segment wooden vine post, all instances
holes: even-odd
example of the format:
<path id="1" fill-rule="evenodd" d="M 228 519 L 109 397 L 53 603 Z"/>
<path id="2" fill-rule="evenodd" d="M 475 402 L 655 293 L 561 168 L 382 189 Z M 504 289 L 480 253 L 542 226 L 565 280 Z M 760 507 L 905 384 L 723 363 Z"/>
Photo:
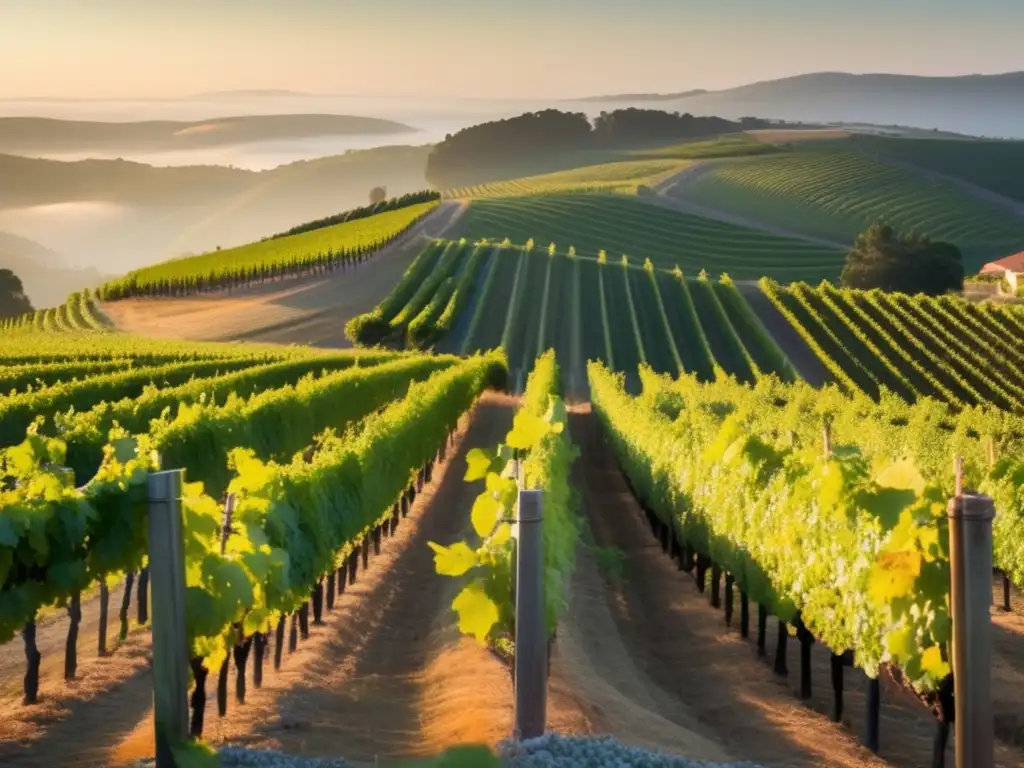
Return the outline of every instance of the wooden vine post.
<path id="1" fill-rule="evenodd" d="M 151 473 L 148 479 L 148 510 L 149 572 L 153 594 L 152 631 L 156 768 L 172 768 L 175 764 L 171 749 L 174 744 L 185 740 L 188 735 L 188 697 L 189 659 L 187 638 L 185 601 L 186 589 L 182 510 L 181 503 L 184 475 L 183 469 Z"/>
<path id="2" fill-rule="evenodd" d="M 994 764 L 994 730 L 991 691 L 992 628 L 989 614 L 993 555 L 992 522 L 995 515 L 994 501 L 986 496 L 964 493 L 961 460 L 958 456 L 956 464 L 956 495 L 948 504 L 951 585 L 950 602 L 952 610 L 953 636 L 951 659 L 955 686 L 956 714 L 954 719 L 956 765 L 960 768 L 992 768 Z"/>

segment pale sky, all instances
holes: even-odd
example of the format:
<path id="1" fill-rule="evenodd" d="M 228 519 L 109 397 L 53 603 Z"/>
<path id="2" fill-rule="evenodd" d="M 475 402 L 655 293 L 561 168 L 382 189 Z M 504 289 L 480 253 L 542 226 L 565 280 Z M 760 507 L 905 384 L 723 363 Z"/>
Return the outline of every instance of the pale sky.
<path id="1" fill-rule="evenodd" d="M 51 97 L 66 98 L 171 97 L 212 90 L 277 88 L 329 94 L 446 97 L 560 98 L 622 92 L 676 91 L 700 87 L 714 89 L 813 71 L 889 72 L 940 75 L 1024 70 L 1024 0 L 508 0 L 0 0 L 0 98 Z"/>

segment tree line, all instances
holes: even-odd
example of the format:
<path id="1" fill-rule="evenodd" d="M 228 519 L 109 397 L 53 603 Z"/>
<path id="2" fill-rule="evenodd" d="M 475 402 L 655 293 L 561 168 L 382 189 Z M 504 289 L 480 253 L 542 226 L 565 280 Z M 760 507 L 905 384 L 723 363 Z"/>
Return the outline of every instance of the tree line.
<path id="1" fill-rule="evenodd" d="M 585 114 L 549 109 L 476 125 L 446 136 L 445 140 L 436 145 L 427 160 L 426 178 L 434 187 L 445 188 L 473 184 L 466 176 L 489 166 L 510 168 L 536 157 L 578 150 L 650 145 L 655 142 L 704 138 L 745 130 L 770 127 L 772 123 L 756 118 L 742 118 L 738 122 L 716 117 L 699 117 L 691 114 L 648 109 L 627 108 L 602 113 L 592 120 Z"/>

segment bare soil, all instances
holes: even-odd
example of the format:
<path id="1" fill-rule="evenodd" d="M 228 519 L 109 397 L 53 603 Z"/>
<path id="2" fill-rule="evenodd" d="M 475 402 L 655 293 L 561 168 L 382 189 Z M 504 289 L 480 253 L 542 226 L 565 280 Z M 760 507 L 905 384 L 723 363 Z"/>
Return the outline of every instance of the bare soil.
<path id="1" fill-rule="evenodd" d="M 605 579 L 604 594 L 629 656 L 649 680 L 676 703 L 709 739 L 719 742 L 736 759 L 747 759 L 765 766 L 896 766 L 903 768 L 930 766 L 935 722 L 931 714 L 891 684 L 882 684 L 881 751 L 876 757 L 856 740 L 865 732 L 866 677 L 856 670 L 845 669 L 845 716 L 842 725 L 830 721 L 832 699 L 828 650 L 816 644 L 812 657 L 813 698 L 805 703 L 798 700 L 799 675 L 798 642 L 789 643 L 789 677 L 775 677 L 770 666 L 757 657 L 754 640 L 741 638 L 737 629 L 739 606 L 738 594 L 733 627 L 727 627 L 722 615 L 662 551 L 627 486 L 588 406 L 581 406 L 569 418 L 574 440 L 582 447 L 583 503 L 597 547 L 618 547 L 626 555 L 623 583 Z M 1024 752 L 997 739 L 997 765 L 1024 766 Z M 768 655 L 773 658 L 778 622 L 769 618 Z M 1010 693 L 1017 678 L 1008 676 L 996 689 Z M 756 631 L 756 606 L 751 606 L 751 635 Z M 1020 645 L 1009 663 L 1019 670 Z M 945 764 L 952 765 L 952 744 Z"/>
<path id="2" fill-rule="evenodd" d="M 790 361 L 799 375 L 812 386 L 820 387 L 833 381 L 832 375 L 814 352 L 790 323 L 763 292 L 757 282 L 743 281 L 735 281 L 736 288 L 743 295 L 749 306 L 767 332 Z"/>
<path id="3" fill-rule="evenodd" d="M 392 289 L 424 244 L 424 237 L 440 237 L 454 224 L 465 208 L 465 203 L 448 201 L 443 203 L 399 241 L 383 249 L 358 267 L 324 277 L 292 277 L 239 290 L 215 292 L 183 298 L 139 298 L 107 303 L 101 307 L 118 329 L 150 337 L 213 341 L 255 341 L 286 344 L 303 344 L 326 347 L 347 347 L 351 345 L 344 335 L 344 325 L 351 317 L 371 310 Z"/>

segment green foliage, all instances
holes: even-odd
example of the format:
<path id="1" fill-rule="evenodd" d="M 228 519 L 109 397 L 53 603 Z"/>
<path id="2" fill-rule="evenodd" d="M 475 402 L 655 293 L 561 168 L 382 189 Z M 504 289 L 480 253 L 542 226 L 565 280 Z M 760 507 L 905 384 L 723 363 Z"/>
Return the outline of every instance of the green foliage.
<path id="1" fill-rule="evenodd" d="M 75 381 L 59 382 L 35 391 L 0 398 L 0 446 L 15 444 L 23 438 L 30 423 L 40 415 L 48 417 L 73 409 L 77 411 L 88 410 L 103 402 L 115 401 L 127 397 L 137 397 L 151 384 L 170 386 L 184 383 L 195 377 L 199 378 L 244 369 L 263 362 L 268 362 L 268 356 L 263 353 L 229 359 L 203 360 L 188 362 L 177 362 L 160 366 L 137 368 L 95 376 L 80 382 Z"/>
<path id="2" fill-rule="evenodd" d="M 574 244 L 578 256 L 593 258 L 603 249 L 608 254 L 641 254 L 650 258 L 656 267 L 667 269 L 678 263 L 687 273 L 696 274 L 702 267 L 727 272 L 735 279 L 756 280 L 766 275 L 781 281 L 837 279 L 843 266 L 844 252 L 839 246 L 833 248 L 666 209 L 626 195 L 554 194 L 547 195 L 473 199 L 453 227 L 454 236 L 471 240 L 508 238 L 519 244 L 531 237 L 542 243 Z"/>
<path id="3" fill-rule="evenodd" d="M 456 357 L 409 356 L 368 368 L 352 367 L 316 378 L 308 374 L 296 383 L 258 393 L 248 400 L 232 395 L 221 406 L 214 402 L 200 402 L 180 406 L 176 415 L 155 420 L 149 429 L 165 465 L 186 469 L 190 480 L 202 482 L 208 493 L 216 497 L 223 493 L 231 477 L 226 458 L 233 448 L 246 447 L 260 460 L 289 461 L 293 455 L 312 444 L 313 437 L 329 429 L 342 434 L 352 425 L 386 404 L 405 395 L 411 384 L 452 365 Z"/>
<path id="4" fill-rule="evenodd" d="M 504 443 L 492 452 L 477 448 L 467 454 L 466 482 L 483 481 L 485 488 L 475 501 L 469 516 L 479 545 L 475 549 L 463 541 L 447 547 L 428 542 L 435 555 L 435 568 L 440 575 L 468 578 L 451 606 L 458 615 L 460 631 L 492 645 L 510 632 L 514 614 L 512 587 L 514 543 L 518 526 L 514 521 L 519 489 L 542 489 L 546 622 L 551 635 L 565 606 L 565 596 L 582 525 L 577 513 L 578 500 L 569 482 L 570 467 L 578 454 L 564 430 L 568 419 L 559 394 L 559 374 L 553 350 L 539 358 L 529 378 L 521 406 Z"/>
<path id="5" fill-rule="evenodd" d="M 970 268 L 1019 250 L 1022 234 L 1019 218 L 1000 205 L 968 193 L 951 182 L 938 181 L 912 169 L 880 161 L 843 143 L 815 142 L 791 151 L 718 164 L 686 186 L 684 196 L 695 203 L 837 242 L 849 242 L 874 221 L 884 219 L 899 229 L 925 231 L 937 239 L 957 245 Z M 785 276 L 765 270 L 762 274 L 786 281 L 795 279 L 816 280 L 835 276 L 809 274 Z M 730 275 L 742 277 L 729 266 Z"/>
<path id="6" fill-rule="evenodd" d="M 760 286 L 839 383 L 850 392 L 860 390 L 878 399 L 890 393 L 909 401 L 928 396 L 947 402 L 952 406 L 992 405 L 1007 410 L 1024 411 L 1024 354 L 1013 341 L 1024 328 L 1016 307 L 972 303 L 954 296 L 931 297 L 837 288 L 825 282 L 816 288 L 796 283 L 784 289 L 766 280 Z"/>
<path id="7" fill-rule="evenodd" d="M 298 359 L 253 366 L 234 373 L 191 380 L 179 386 L 165 387 L 147 386 L 138 397 L 104 401 L 88 410 L 56 415 L 54 425 L 67 445 L 67 465 L 75 471 L 76 483 L 84 484 L 98 469 L 110 430 L 116 425 L 133 434 L 149 432 L 153 419 L 169 418 L 180 410 L 196 403 L 212 408 L 227 401 L 230 396 L 244 400 L 262 391 L 274 390 L 293 383 L 310 374 L 324 374 L 357 365 L 367 367 L 394 359 L 397 353 L 361 352 L 344 352 L 327 355 L 308 355 Z"/>
<path id="8" fill-rule="evenodd" d="M 919 293 L 939 295 L 949 291 L 959 291 L 963 288 L 964 270 L 960 251 L 950 243 L 934 242 L 926 237 L 900 233 L 890 226 L 875 221 L 857 237 L 852 248 L 848 253 L 841 277 L 842 285 L 863 290 L 875 288 L 912 294 Z"/>
<path id="9" fill-rule="evenodd" d="M 864 403 L 845 399 L 833 390 L 818 391 L 766 377 L 751 389 L 725 379 L 703 385 L 691 376 L 658 384 L 652 373 L 644 374 L 645 398 L 629 397 L 620 378 L 593 362 L 589 368 L 592 403 L 639 498 L 688 545 L 732 574 L 741 589 L 787 622 L 800 618 L 808 629 L 836 654 L 855 647 L 857 664 L 874 676 L 880 663 L 898 664 L 918 690 L 932 690 L 949 671 L 944 646 L 949 641 L 949 577 L 945 506 L 946 492 L 925 460 L 906 453 L 913 442 L 876 442 L 861 413 Z M 672 413 L 651 406 L 647 390 L 650 383 L 677 394 Z M 833 448 L 827 455 L 822 448 L 821 431 L 825 417 L 833 424 Z M 666 398 L 653 392 L 654 404 Z"/>
<path id="10" fill-rule="evenodd" d="M 98 474 L 85 488 L 75 488 L 72 474 L 60 466 L 64 456 L 64 444 L 58 439 L 42 437 L 31 430 L 23 443 L 0 451 L 0 642 L 7 642 L 42 607 L 62 602 L 94 581 L 139 566 L 144 555 L 146 515 L 146 475 L 155 464 L 146 442 L 122 446 L 120 457 L 110 445 Z"/>
<path id="11" fill-rule="evenodd" d="M 346 337 L 355 344 L 370 346 L 384 341 L 392 331 L 392 321 L 411 299 L 431 273 L 441 255 L 449 245 L 441 241 L 431 241 L 417 256 L 406 270 L 402 277 L 380 304 L 368 313 L 356 316 L 347 321 L 345 329 Z"/>
<path id="12" fill-rule="evenodd" d="M 230 397 L 227 407 L 201 404 L 185 412 L 204 416 L 194 423 L 205 427 L 229 422 L 239 407 L 247 418 L 227 434 L 207 429 L 192 474 L 223 461 L 228 450 L 235 475 L 228 488 L 238 499 L 231 533 L 223 534 L 221 505 L 196 482 L 186 485 L 183 501 L 186 571 L 186 631 L 192 654 L 204 659 L 208 669 L 215 669 L 236 640 L 235 624 L 246 634 L 267 628 L 281 612 L 294 610 L 317 582 L 386 517 L 419 468 L 433 456 L 485 386 L 504 379 L 504 358 L 495 353 L 453 365 L 454 358 L 403 358 L 375 369 L 351 369 L 258 395 L 248 401 Z M 147 474 L 157 467 L 157 444 L 147 433 L 131 439 L 121 426 L 112 430 L 99 471 L 84 487 L 75 488 L 73 473 L 65 467 L 65 442 L 37 434 L 34 426 L 22 444 L 3 450 L 0 463 L 0 642 L 5 642 L 42 607 L 63 601 L 99 579 L 109 580 L 143 565 L 146 556 Z M 319 426 L 310 420 L 329 419 L 337 427 L 385 405 L 343 436 L 324 434 L 308 454 L 291 457 L 289 442 L 308 446 Z M 270 453 L 284 453 L 283 463 L 260 461 L 251 449 L 236 448 L 247 441 Z M 408 388 L 408 382 L 438 372 Z"/>
<path id="13" fill-rule="evenodd" d="M 363 260 L 373 251 L 394 240 L 409 229 L 439 203 L 432 201 L 404 207 L 363 218 L 224 250 L 219 250 L 197 256 L 172 260 L 134 271 L 119 280 L 108 283 L 99 290 L 100 296 L 107 301 L 140 295 L 178 295 L 203 290 L 218 289 L 295 272 L 327 269 Z"/>
<path id="14" fill-rule="evenodd" d="M 30 301 L 26 295 L 21 281 L 15 273 L 9 269 L 0 269 L 0 319 L 11 318 L 30 313 L 34 311 Z"/>

